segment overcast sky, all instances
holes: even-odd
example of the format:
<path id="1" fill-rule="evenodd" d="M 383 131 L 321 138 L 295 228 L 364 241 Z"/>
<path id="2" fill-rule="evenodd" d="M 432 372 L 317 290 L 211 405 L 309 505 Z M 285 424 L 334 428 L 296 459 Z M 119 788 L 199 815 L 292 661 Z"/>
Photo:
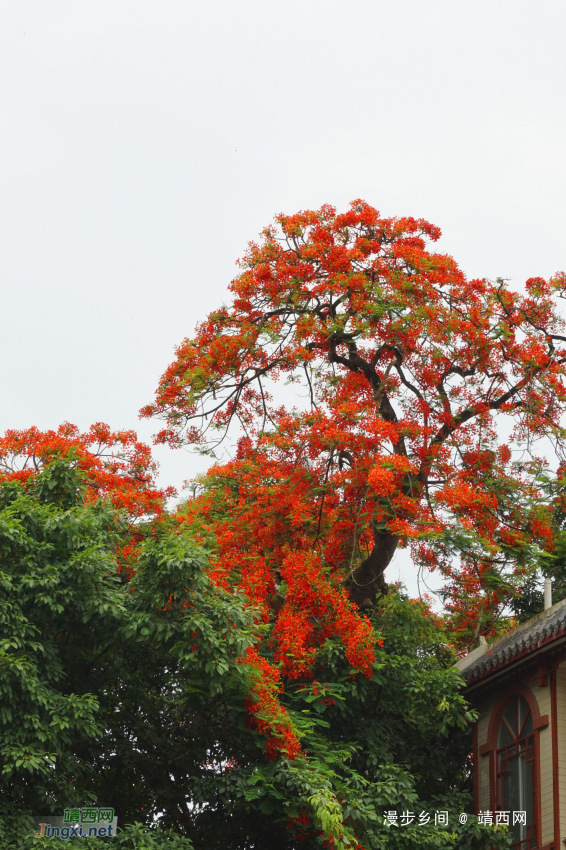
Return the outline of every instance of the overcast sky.
<path id="1" fill-rule="evenodd" d="M 299 0 L 151 0 L 0 0 L 0 270 L 2 286 L 0 431 L 34 425 L 48 429 L 67 419 L 83 428 L 100 419 L 115 428 L 136 428 L 147 441 L 157 426 L 138 422 L 138 409 L 149 401 L 176 345 L 222 300 L 246 245 L 279 211 L 290 213 L 330 202 L 340 208 L 360 196 L 388 215 L 423 216 L 443 228 L 442 250 L 454 256 L 468 276 L 507 277 L 518 287 L 528 277 L 566 268 L 566 3 L 516 0 Z M 179 485 L 199 467 L 189 453 L 158 449 L 163 482 Z"/>

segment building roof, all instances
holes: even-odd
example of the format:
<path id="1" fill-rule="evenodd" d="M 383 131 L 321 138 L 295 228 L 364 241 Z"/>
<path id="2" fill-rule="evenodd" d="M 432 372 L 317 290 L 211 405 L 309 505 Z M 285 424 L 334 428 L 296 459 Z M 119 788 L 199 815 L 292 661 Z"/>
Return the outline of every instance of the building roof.
<path id="1" fill-rule="evenodd" d="M 481 645 L 455 664 L 469 684 L 513 662 L 562 637 L 566 640 L 566 599 L 565 599 L 489 643 Z"/>

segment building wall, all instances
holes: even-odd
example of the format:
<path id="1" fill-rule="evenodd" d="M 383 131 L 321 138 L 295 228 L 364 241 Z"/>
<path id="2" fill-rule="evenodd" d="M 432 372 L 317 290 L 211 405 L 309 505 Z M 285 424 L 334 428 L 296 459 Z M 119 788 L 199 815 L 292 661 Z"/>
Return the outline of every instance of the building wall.
<path id="1" fill-rule="evenodd" d="M 549 716 L 549 725 L 539 732 L 541 816 L 542 845 L 552 842 L 554 837 L 553 800 L 552 746 L 550 684 L 545 687 L 539 687 L 536 678 L 517 679 L 517 684 L 524 684 L 530 689 L 537 702 L 540 714 Z M 478 752 L 475 756 L 478 760 L 477 776 L 478 786 L 478 805 L 480 811 L 491 810 L 490 782 L 490 756 L 479 756 L 479 750 L 487 741 L 491 713 L 505 691 L 504 687 L 502 692 L 492 694 L 479 705 L 480 714 L 477 724 L 477 734 Z M 564 756 L 561 762 L 561 796 L 560 805 L 562 834 L 566 836 L 566 663 L 557 670 L 558 729 L 562 728 L 562 734 L 559 738 L 559 745 L 564 749 Z"/>
<path id="2" fill-rule="evenodd" d="M 557 669 L 557 715 L 558 751 L 559 789 L 560 832 L 561 838 L 566 837 L 566 661 L 561 663 Z"/>
<path id="3" fill-rule="evenodd" d="M 475 756 L 478 760 L 478 768 L 477 772 L 478 786 L 478 803 L 480 811 L 490 810 L 490 760 L 488 756 L 483 757 L 479 756 L 479 749 L 487 742 L 489 723 L 492 711 L 497 701 L 497 696 L 491 696 L 480 707 L 480 714 L 477 723 L 477 732 L 478 752 Z"/>
<path id="4" fill-rule="evenodd" d="M 553 778 L 552 761 L 552 721 L 551 717 L 550 680 L 548 685 L 544 687 L 539 687 L 536 678 L 528 680 L 522 680 L 530 689 L 537 701 L 540 715 L 548 715 L 550 725 L 539 731 L 540 761 L 539 767 L 540 773 L 541 817 L 542 845 L 552 842 L 554 838 Z"/>

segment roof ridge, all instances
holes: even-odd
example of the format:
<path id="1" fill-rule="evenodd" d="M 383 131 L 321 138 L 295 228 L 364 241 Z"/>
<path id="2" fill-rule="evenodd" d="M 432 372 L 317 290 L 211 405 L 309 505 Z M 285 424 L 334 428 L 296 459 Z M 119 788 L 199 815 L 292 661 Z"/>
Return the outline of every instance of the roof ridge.
<path id="1" fill-rule="evenodd" d="M 517 657 L 527 654 L 566 632 L 566 598 L 520 625 L 500 636 L 490 643 L 477 648 L 455 664 L 469 684 L 474 679 L 489 673 L 492 670 L 513 661 Z"/>
<path id="2" fill-rule="evenodd" d="M 492 647 L 495 647 L 510 637 L 518 634 L 530 628 L 538 621 L 550 616 L 562 607 L 566 607 L 566 599 L 563 599 L 547 609 L 535 615 L 525 622 L 498 636 L 486 645 L 488 650 Z"/>

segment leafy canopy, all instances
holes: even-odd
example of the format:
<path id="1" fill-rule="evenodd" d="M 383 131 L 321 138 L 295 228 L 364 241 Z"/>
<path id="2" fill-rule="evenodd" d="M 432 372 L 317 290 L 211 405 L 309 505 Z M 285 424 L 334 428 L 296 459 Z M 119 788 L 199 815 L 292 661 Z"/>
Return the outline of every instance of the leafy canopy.
<path id="1" fill-rule="evenodd" d="M 328 206 L 290 216 L 280 215 L 241 260 L 242 273 L 230 284 L 232 302 L 211 314 L 177 349 L 175 360 L 162 376 L 154 401 L 141 414 L 160 417 L 166 425 L 156 438 L 173 446 L 193 444 L 204 450 L 214 450 L 234 424 L 240 439 L 238 458 L 210 472 L 210 483 L 227 509 L 212 505 L 209 487 L 194 509 L 220 531 L 219 566 L 226 580 L 243 587 L 267 609 L 280 608 L 281 655 L 292 653 L 302 668 L 326 631 L 313 638 L 313 618 L 332 609 L 340 621 L 341 587 L 361 610 L 369 609 L 386 586 L 382 576 L 398 545 L 409 546 L 416 568 L 441 569 L 447 578 L 448 608 L 464 643 L 493 628 L 494 619 L 551 539 L 550 503 L 539 479 L 545 464 L 532 454 L 537 441 L 548 439 L 560 452 L 562 437 L 560 422 L 566 398 L 565 376 L 566 338 L 554 300 L 565 292 L 566 276 L 528 279 L 523 295 L 502 281 L 468 280 L 451 257 L 433 252 L 426 245 L 439 239 L 440 229 L 419 218 L 384 218 L 364 201 L 355 201 L 343 215 Z M 284 380 L 296 388 L 295 407 L 284 406 L 275 383 Z M 320 602 L 308 604 L 295 583 L 307 574 Z M 504 440 L 498 422 L 507 422 Z"/>
<path id="2" fill-rule="evenodd" d="M 164 521 L 147 527 L 133 576 L 125 575 L 115 554 L 120 536 L 131 533 L 127 517 L 106 502 L 90 501 L 80 471 L 59 459 L 29 479 L 0 482 L 0 658 L 1 848 L 37 846 L 22 824 L 26 810 L 39 814 L 84 804 L 113 805 L 125 830 L 116 843 L 122 848 L 248 848 L 270 846 L 287 850 L 300 847 L 433 848 L 506 846 L 506 837 L 486 826 L 456 826 L 459 807 L 469 810 L 469 714 L 443 633 L 423 607 L 391 592 L 373 614 L 384 644 L 373 639 L 374 660 L 367 676 L 355 675 L 340 640 L 329 635 L 318 658 L 315 678 L 295 679 L 283 689 L 275 654 L 274 625 L 244 593 L 222 586 L 213 578 L 214 553 L 195 543 L 186 522 Z M 451 830 L 415 823 L 401 830 L 383 826 L 383 810 L 451 810 Z M 145 833 L 135 822 L 150 827 L 159 818 L 162 828 Z M 61 849 L 66 843 L 51 838 L 41 845 Z M 87 838 L 83 846 L 99 849 L 100 842 Z"/>

